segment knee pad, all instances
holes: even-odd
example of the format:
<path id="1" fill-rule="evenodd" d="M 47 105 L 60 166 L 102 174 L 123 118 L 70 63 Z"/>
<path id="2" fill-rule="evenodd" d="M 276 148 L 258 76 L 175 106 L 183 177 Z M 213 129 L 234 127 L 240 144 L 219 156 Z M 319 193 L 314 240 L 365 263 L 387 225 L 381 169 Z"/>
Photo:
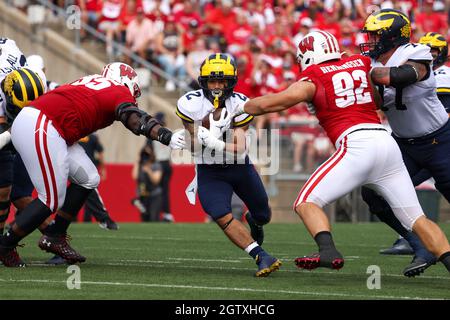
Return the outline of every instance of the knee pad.
<path id="1" fill-rule="evenodd" d="M 78 185 L 72 182 L 67 189 L 65 200 L 61 209 L 64 212 L 72 216 L 76 216 L 84 204 L 89 195 L 94 189 L 88 189 L 82 186 Z"/>
<path id="2" fill-rule="evenodd" d="M 252 217 L 256 224 L 260 225 L 261 226 L 266 224 L 270 222 L 272 213 L 270 206 L 265 209 L 260 211 L 250 211 Z"/>
<path id="3" fill-rule="evenodd" d="M 83 167 L 79 167 L 75 173 L 70 177 L 72 182 L 87 189 L 93 189 L 97 188 L 100 182 L 100 177 L 97 170 L 93 171 L 95 170 L 86 171 Z"/>

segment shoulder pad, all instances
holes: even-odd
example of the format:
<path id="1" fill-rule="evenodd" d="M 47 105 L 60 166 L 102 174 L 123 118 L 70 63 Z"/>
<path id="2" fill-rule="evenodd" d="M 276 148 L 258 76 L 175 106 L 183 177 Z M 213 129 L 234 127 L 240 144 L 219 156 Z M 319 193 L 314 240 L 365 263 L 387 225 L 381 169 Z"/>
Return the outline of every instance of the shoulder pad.
<path id="1" fill-rule="evenodd" d="M 177 108 L 176 112 L 177 116 L 183 120 L 189 122 L 193 122 L 196 118 L 196 114 L 202 111 L 203 97 L 203 93 L 201 89 L 195 91 L 191 91 L 187 93 L 180 98 L 177 103 Z"/>
<path id="2" fill-rule="evenodd" d="M 398 48 L 396 53 L 400 55 L 405 61 L 408 60 L 425 60 L 432 61 L 433 59 L 430 51 L 430 47 L 429 47 L 425 45 L 413 43 L 409 43 L 405 45 Z"/>

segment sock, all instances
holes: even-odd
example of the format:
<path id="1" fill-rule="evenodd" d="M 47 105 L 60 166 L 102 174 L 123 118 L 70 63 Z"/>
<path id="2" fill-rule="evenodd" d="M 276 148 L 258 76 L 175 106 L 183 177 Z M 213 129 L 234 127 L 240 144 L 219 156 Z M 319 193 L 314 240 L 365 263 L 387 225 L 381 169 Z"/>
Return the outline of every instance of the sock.
<path id="1" fill-rule="evenodd" d="M 263 248 L 259 246 L 256 242 L 254 242 L 248 246 L 245 250 L 253 259 L 256 259 L 258 255 L 259 256 L 263 256 L 268 255 L 264 250 Z"/>
<path id="2" fill-rule="evenodd" d="M 417 256 L 423 258 L 428 261 L 435 261 L 436 257 L 430 252 L 428 251 L 422 243 L 418 236 L 412 232 L 409 232 L 405 238 L 408 242 L 414 251 L 415 256 Z"/>
<path id="3" fill-rule="evenodd" d="M 66 219 L 61 216 L 57 214 L 54 220 L 54 223 L 49 225 L 45 230 L 45 234 L 51 235 L 53 236 L 66 234 L 67 230 L 71 223 L 71 221 Z"/>
<path id="4" fill-rule="evenodd" d="M 18 243 L 23 237 L 18 235 L 10 228 L 6 233 L 6 234 L 1 237 L 0 238 L 0 244 L 7 247 L 15 247 Z"/>
<path id="5" fill-rule="evenodd" d="M 440 256 L 439 261 L 441 261 L 450 273 L 450 251 L 449 251 L 445 253 Z"/>
<path id="6" fill-rule="evenodd" d="M 334 244 L 331 233 L 328 231 L 322 231 L 318 233 L 317 233 L 314 239 L 319 247 L 319 251 L 322 251 L 333 250 L 337 251 Z"/>

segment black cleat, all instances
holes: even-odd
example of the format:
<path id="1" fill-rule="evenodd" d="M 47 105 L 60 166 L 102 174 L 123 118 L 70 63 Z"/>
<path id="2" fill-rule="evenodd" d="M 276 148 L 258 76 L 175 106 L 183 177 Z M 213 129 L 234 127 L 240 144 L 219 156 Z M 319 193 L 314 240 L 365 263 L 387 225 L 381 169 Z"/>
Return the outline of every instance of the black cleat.
<path id="1" fill-rule="evenodd" d="M 258 255 L 256 259 L 256 264 L 258 265 L 258 269 L 256 273 L 255 274 L 256 277 L 265 277 L 269 276 L 269 274 L 279 269 L 282 264 L 281 261 L 274 257 L 269 255 L 261 256 Z"/>
<path id="2" fill-rule="evenodd" d="M 67 261 L 63 258 L 57 255 L 56 255 L 50 259 L 47 262 L 46 260 L 46 264 L 55 265 L 60 265 L 67 264 Z"/>
<path id="3" fill-rule="evenodd" d="M 252 238 L 261 246 L 264 240 L 264 231 L 263 226 L 256 224 L 249 211 L 248 210 L 245 214 L 245 216 L 246 220 L 250 228 Z"/>
<path id="4" fill-rule="evenodd" d="M 430 259 L 426 259 L 422 257 L 416 256 L 415 255 L 411 263 L 403 270 L 403 274 L 407 277 L 413 277 L 418 276 L 422 273 L 429 267 L 432 265 L 436 264 L 437 260 L 436 258 Z"/>
<path id="5" fill-rule="evenodd" d="M 100 222 L 99 223 L 99 227 L 104 229 L 113 230 L 118 230 L 119 228 L 119 227 L 116 222 L 115 222 L 109 217 L 106 218 L 106 219 Z"/>
<path id="6" fill-rule="evenodd" d="M 22 259 L 20 257 L 17 252 L 16 246 L 12 247 L 10 247 L 0 246 L 0 260 L 6 268 L 7 267 L 24 267 L 26 266 Z"/>
<path id="7" fill-rule="evenodd" d="M 413 255 L 414 251 L 411 247 L 407 240 L 403 238 L 401 238 L 396 240 L 391 248 L 380 250 L 380 254 L 391 255 Z"/>
<path id="8" fill-rule="evenodd" d="M 56 254 L 64 259 L 70 264 L 85 262 L 86 258 L 77 252 L 69 245 L 68 240 L 68 236 L 65 234 L 58 236 L 54 236 L 42 235 L 38 243 L 39 246 L 42 250 Z"/>
<path id="9" fill-rule="evenodd" d="M 323 267 L 332 269 L 337 270 L 341 269 L 344 265 L 344 259 L 339 253 L 335 253 L 331 256 L 318 253 L 315 253 L 308 256 L 299 257 L 295 259 L 295 263 L 298 268 L 302 269 L 311 270 L 315 269 L 319 267 Z"/>

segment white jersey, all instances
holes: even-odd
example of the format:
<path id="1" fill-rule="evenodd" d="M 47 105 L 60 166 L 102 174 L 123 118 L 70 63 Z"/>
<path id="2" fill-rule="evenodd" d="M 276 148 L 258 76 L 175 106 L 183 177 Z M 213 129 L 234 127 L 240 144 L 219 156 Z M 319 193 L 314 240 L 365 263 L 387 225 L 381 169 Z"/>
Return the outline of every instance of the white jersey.
<path id="1" fill-rule="evenodd" d="M 442 127 L 448 120 L 448 115 L 436 94 L 436 80 L 432 71 L 428 78 L 403 88 L 402 93 L 402 102 L 407 108 L 407 110 L 397 110 L 395 105 L 396 89 L 392 87 L 385 87 L 383 97 L 384 101 L 383 106 L 388 109 L 385 113 L 393 132 L 395 136 L 402 138 L 411 138 L 420 137 L 431 133 Z M 429 46 L 409 43 L 398 47 L 385 65 L 381 64 L 380 62 L 372 61 L 372 67 L 388 67 L 399 66 L 410 60 L 433 61 Z"/>
<path id="2" fill-rule="evenodd" d="M 181 119 L 189 123 L 193 123 L 197 121 L 202 121 L 203 118 L 215 110 L 213 105 L 204 95 L 202 89 L 194 91 L 191 91 L 182 96 L 178 101 L 176 113 Z M 225 100 L 225 107 L 228 112 L 232 113 L 240 106 L 249 100 L 243 93 L 234 92 L 231 97 Z M 254 117 L 251 115 L 245 113 L 238 116 L 233 119 L 233 128 L 244 126 L 251 122 Z"/>
<path id="3" fill-rule="evenodd" d="M 436 81 L 436 90 L 438 95 L 450 95 L 450 67 L 446 66 L 445 64 L 434 70 L 434 73 Z M 450 112 L 450 106 L 448 106 L 444 105 L 444 106 L 449 114 Z"/>
<path id="4" fill-rule="evenodd" d="M 34 67 L 30 67 L 27 63 L 26 58 L 16 44 L 15 41 L 7 38 L 0 38 L 0 84 L 7 75 L 13 71 L 21 68 L 26 67 L 36 72 L 42 81 L 44 88 L 44 93 L 47 92 L 47 82 L 46 77 L 44 73 L 41 69 Z M 5 116 L 6 103 L 6 99 L 3 91 L 0 89 L 0 118 Z"/>
<path id="5" fill-rule="evenodd" d="M 12 71 L 20 68 L 26 66 L 26 58 L 17 46 L 14 40 L 6 38 L 0 38 L 0 84 L 8 73 L 9 74 Z M 5 96 L 2 90 L 0 90 L 0 117 L 5 115 L 4 111 L 6 104 Z"/>

